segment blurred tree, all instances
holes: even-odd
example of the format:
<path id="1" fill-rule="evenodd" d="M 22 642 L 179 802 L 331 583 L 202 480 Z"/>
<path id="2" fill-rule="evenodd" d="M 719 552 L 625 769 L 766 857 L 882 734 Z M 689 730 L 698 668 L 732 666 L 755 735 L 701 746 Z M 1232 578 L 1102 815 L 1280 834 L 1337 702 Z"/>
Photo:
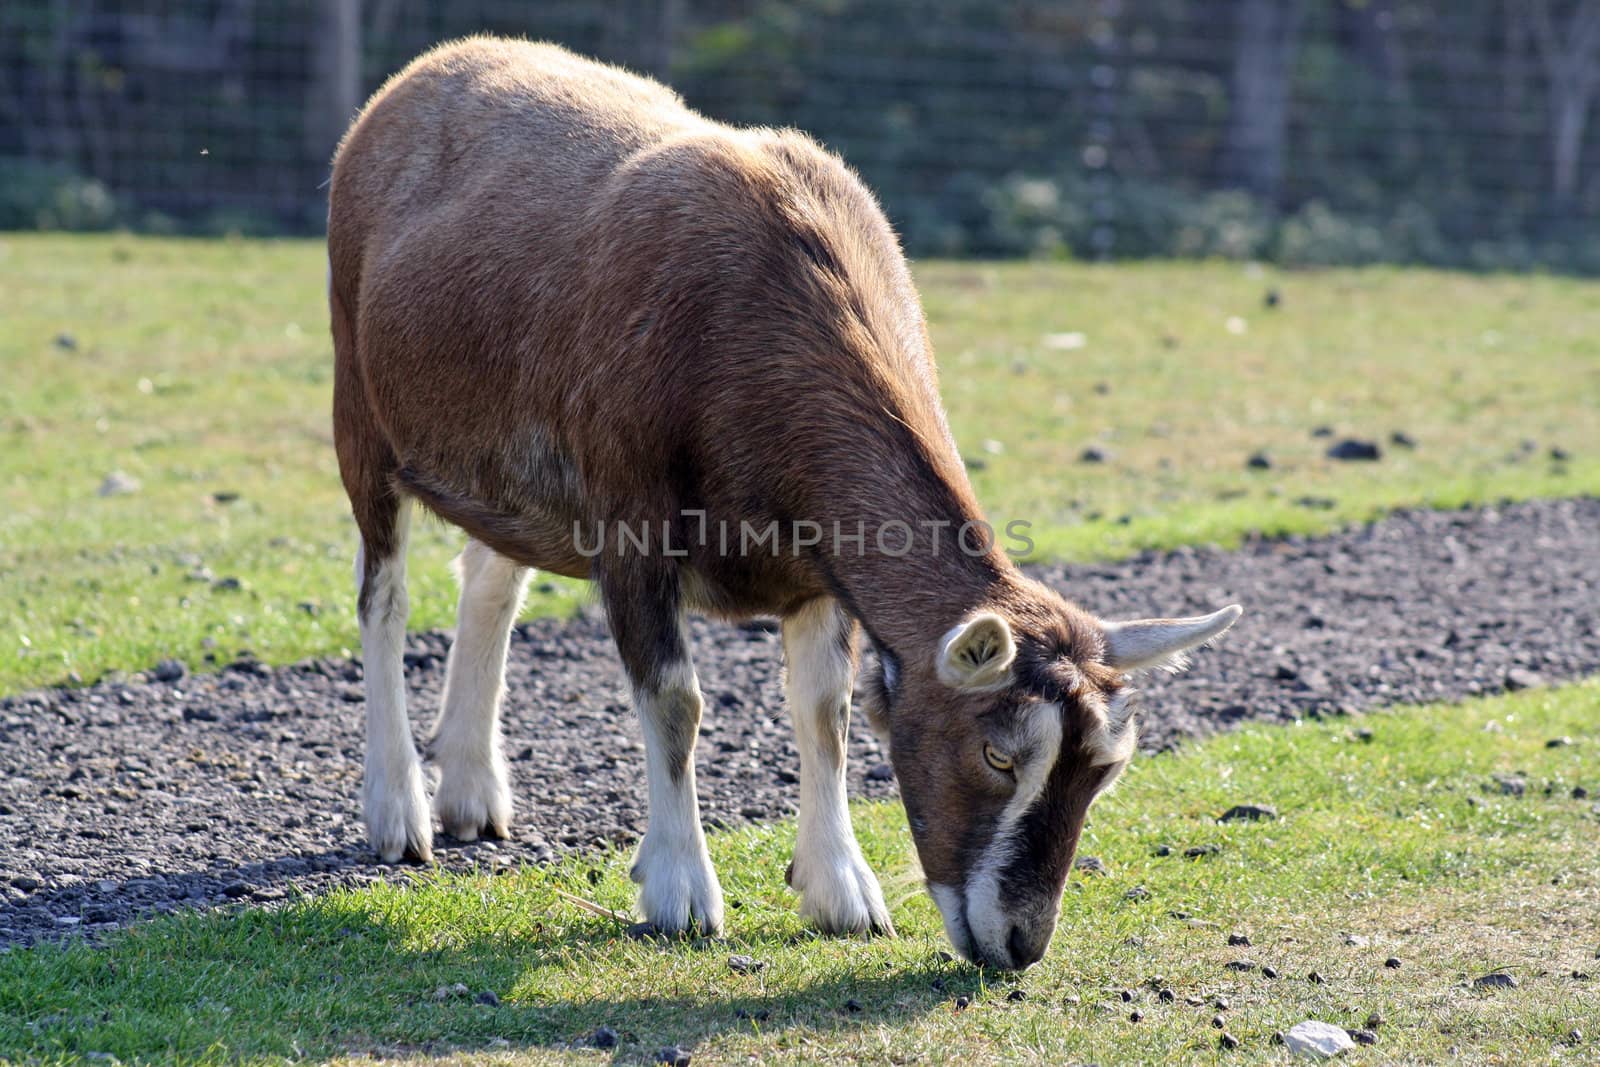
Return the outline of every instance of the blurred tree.
<path id="1" fill-rule="evenodd" d="M 1549 86 L 1552 192 L 1561 208 L 1571 209 L 1577 192 L 1583 140 L 1596 90 L 1600 85 L 1600 0 L 1581 0 L 1571 5 L 1565 24 L 1558 27 L 1550 0 L 1524 0 L 1520 7 L 1531 28 L 1531 35 L 1545 68 Z"/>
<path id="2" fill-rule="evenodd" d="M 362 102 L 362 36 L 360 0 L 316 0 L 310 27 L 309 49 L 312 56 L 306 90 L 304 132 L 306 153 L 314 160 L 331 160 L 334 149 Z"/>
<path id="3" fill-rule="evenodd" d="M 1287 121 L 1294 62 L 1304 10 L 1303 0 L 1237 0 L 1235 11 L 1235 37 L 1228 130 L 1225 139 L 1223 173 L 1227 183 L 1244 189 L 1270 202 L 1276 202 L 1282 186 L 1287 138 Z"/>

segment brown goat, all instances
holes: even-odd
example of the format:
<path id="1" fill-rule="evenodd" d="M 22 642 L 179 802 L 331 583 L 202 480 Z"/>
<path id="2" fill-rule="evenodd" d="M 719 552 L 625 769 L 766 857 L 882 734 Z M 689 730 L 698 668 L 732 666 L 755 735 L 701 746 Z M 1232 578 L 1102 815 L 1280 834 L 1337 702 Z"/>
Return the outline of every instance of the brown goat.
<path id="1" fill-rule="evenodd" d="M 421 770 L 407 727 L 402 670 L 408 505 L 412 499 L 465 531 L 459 628 L 429 752 L 441 774 L 433 805 L 445 830 L 461 838 L 508 833 L 512 807 L 497 727 L 507 641 L 531 567 L 595 581 L 634 694 L 646 744 L 650 818 L 634 870 L 645 918 L 664 930 L 720 929 L 724 910 L 699 820 L 692 755 L 703 703 L 682 628 L 683 611 L 780 616 L 801 777 L 798 840 L 790 877 L 805 913 L 827 932 L 890 930 L 889 912 L 851 831 L 845 793 L 845 742 L 860 627 L 877 653 L 865 705 L 889 748 L 924 869 L 954 945 L 973 960 L 1023 968 L 1044 953 L 1086 809 L 1136 747 L 1124 671 L 1165 664 L 1232 625 L 1237 607 L 1196 619 L 1104 624 L 1020 573 L 985 529 L 941 407 L 923 315 L 897 240 L 871 195 L 838 159 L 795 131 L 731 128 L 701 118 L 660 85 L 544 45 L 479 37 L 440 47 L 417 60 L 374 95 L 338 149 L 330 194 L 329 241 L 336 450 L 362 540 L 357 565 L 368 722 L 364 805 L 370 840 L 383 860 L 430 857 L 432 826 Z"/>

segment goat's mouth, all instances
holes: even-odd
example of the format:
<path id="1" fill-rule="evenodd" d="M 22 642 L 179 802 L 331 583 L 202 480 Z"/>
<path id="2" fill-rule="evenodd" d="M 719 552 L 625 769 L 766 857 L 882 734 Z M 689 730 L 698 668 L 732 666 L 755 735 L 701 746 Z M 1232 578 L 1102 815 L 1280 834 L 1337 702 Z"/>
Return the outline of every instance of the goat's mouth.
<path id="1" fill-rule="evenodd" d="M 948 939 L 959 954 L 970 962 L 983 963 L 976 950 L 976 944 L 966 914 L 965 893 L 953 886 L 929 882 L 928 887 L 941 915 Z"/>

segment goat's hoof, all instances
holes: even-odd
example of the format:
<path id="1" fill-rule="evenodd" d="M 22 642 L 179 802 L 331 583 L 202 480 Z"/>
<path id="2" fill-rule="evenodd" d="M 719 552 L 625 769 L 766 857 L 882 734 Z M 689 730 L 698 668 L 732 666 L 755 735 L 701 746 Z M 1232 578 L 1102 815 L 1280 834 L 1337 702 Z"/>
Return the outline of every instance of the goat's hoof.
<path id="1" fill-rule="evenodd" d="M 441 761 L 439 785 L 434 797 L 433 807 L 445 832 L 461 842 L 472 842 L 481 837 L 508 838 L 512 817 L 512 801 L 503 764 L 456 766 Z"/>
<path id="2" fill-rule="evenodd" d="M 789 881 L 801 895 L 800 913 L 824 934 L 840 936 L 895 936 L 895 931 L 877 879 L 862 859 L 854 858 L 817 869 L 794 871 Z"/>
<path id="3" fill-rule="evenodd" d="M 369 843 L 383 863 L 409 862 L 428 863 L 432 860 L 432 823 L 420 766 L 414 763 L 400 770 L 395 781 L 376 768 L 369 767 L 363 805 Z"/>
<path id="4" fill-rule="evenodd" d="M 723 900 L 718 880 L 702 847 L 695 853 L 680 854 L 671 850 L 653 847 L 647 834 L 631 873 L 632 879 L 640 885 L 639 905 L 645 919 L 657 932 L 670 935 L 695 934 L 702 936 L 719 936 L 723 928 Z"/>

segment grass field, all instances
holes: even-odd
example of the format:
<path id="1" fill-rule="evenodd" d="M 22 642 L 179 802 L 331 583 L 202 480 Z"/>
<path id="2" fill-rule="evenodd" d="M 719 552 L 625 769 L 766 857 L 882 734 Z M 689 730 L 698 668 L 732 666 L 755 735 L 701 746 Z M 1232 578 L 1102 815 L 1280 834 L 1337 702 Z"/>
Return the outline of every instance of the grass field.
<path id="1" fill-rule="evenodd" d="M 695 1062 L 1283 1062 L 1270 1036 L 1309 1016 L 1357 1029 L 1378 1013 L 1377 1044 L 1344 1057 L 1348 1063 L 1593 1063 L 1600 1032 L 1600 977 L 1600 937 L 1600 868 L 1595 797 L 1574 798 L 1575 784 L 1597 792 L 1596 681 L 1558 690 L 1223 735 L 1182 753 L 1136 761 L 1123 782 L 1096 806 L 1081 851 L 1103 858 L 1110 874 L 1073 876 L 1054 945 L 1043 963 L 1016 979 L 940 958 L 945 944 L 935 910 L 916 884 L 903 812 L 889 803 L 856 808 L 864 849 L 887 883 L 898 939 L 817 939 L 802 926 L 780 876 L 792 845 L 791 824 L 715 836 L 712 845 L 730 905 L 727 941 L 639 943 L 560 893 L 625 911 L 633 900 L 624 855 L 603 854 L 495 875 L 418 874 L 410 884 L 336 893 L 281 908 L 163 919 L 115 935 L 104 948 L 39 948 L 0 956 L 0 1060 L 45 1064 L 103 1058 L 171 1063 L 321 1062 L 421 1054 L 494 1062 L 642 1062 L 668 1044 L 691 1049 Z M 1214 816 L 1240 801 L 1276 805 L 1277 822 L 1219 824 Z M 1516 989 L 1476 990 L 1470 980 L 1496 970 L 1515 977 Z M 619 1035 L 609 1054 L 583 1044 L 602 1025 Z M 1527 782 L 1524 795 L 1502 792 L 1492 776 L 1516 773 Z M 730 973 L 732 952 L 766 962 L 757 973 Z M 1225 1052 L 1211 1018 L 1220 1014 L 1241 1047 Z M 1182 848 L 1216 844 L 1216 854 L 1187 860 Z M 1241 958 L 1278 972 L 1230 971 Z M 1250 947 L 1229 947 L 1230 933 L 1246 934 Z M 474 1001 L 486 989 L 498 1006 Z"/>
<path id="2" fill-rule="evenodd" d="M 918 269 L 955 431 L 992 519 L 1027 519 L 1042 557 L 1116 556 L 1141 547 L 1236 540 L 1250 532 L 1319 531 L 1399 505 L 1600 492 L 1600 307 L 1583 281 L 1380 270 L 1289 275 L 1226 264 L 926 264 Z M 140 668 L 171 655 L 198 667 L 248 651 L 271 663 L 354 648 L 350 566 L 354 534 L 336 474 L 329 429 L 330 354 L 322 296 L 324 256 L 318 243 L 0 235 L 0 692 Z M 419 525 L 411 570 L 414 628 L 449 626 L 455 598 L 443 564 L 459 543 L 448 529 Z M 1384 443 L 1381 463 L 1334 463 L 1318 426 Z M 530 612 L 563 612 L 583 593 L 569 582 L 537 585 Z M 113 470 L 141 483 L 130 495 L 97 495 Z M 1271 470 L 1245 468 L 1258 449 L 1272 457 Z M 1399 430 L 1417 442 L 1413 450 L 1386 443 Z M 1078 459 L 1091 445 L 1109 456 L 1099 464 Z"/>

